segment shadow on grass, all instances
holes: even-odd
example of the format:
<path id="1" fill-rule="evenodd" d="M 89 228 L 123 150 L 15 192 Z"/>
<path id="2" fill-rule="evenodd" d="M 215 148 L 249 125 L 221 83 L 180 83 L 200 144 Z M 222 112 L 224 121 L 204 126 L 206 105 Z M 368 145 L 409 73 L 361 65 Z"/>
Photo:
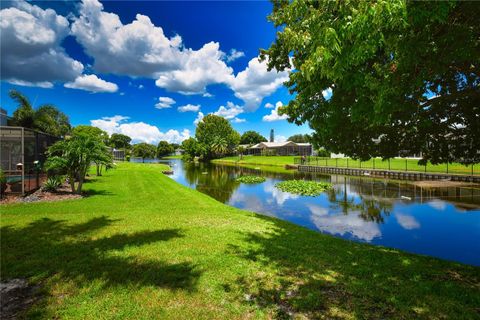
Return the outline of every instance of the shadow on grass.
<path id="1" fill-rule="evenodd" d="M 472 319 L 479 316 L 480 290 L 480 268 L 457 264 L 426 257 L 403 253 L 388 248 L 364 245 L 327 236 L 272 218 L 257 216 L 272 225 L 271 233 L 242 233 L 247 246 L 230 246 L 228 253 L 259 264 L 262 271 L 239 278 L 237 284 L 224 284 L 226 291 L 234 289 L 245 294 L 246 300 L 270 311 L 275 318 L 301 317 L 334 319 L 339 318 L 454 318 L 461 316 Z"/>
<path id="2" fill-rule="evenodd" d="M 105 190 L 88 189 L 86 190 L 82 190 L 82 192 L 86 197 L 95 196 L 107 196 L 116 195 L 113 192 Z"/>
<path id="3" fill-rule="evenodd" d="M 1 268 L 2 280 L 8 278 L 31 278 L 42 279 L 55 275 L 66 281 L 71 280 L 79 286 L 85 285 L 94 280 L 102 280 L 105 286 L 129 285 L 140 286 L 154 286 L 191 291 L 195 289 L 200 272 L 195 270 L 195 266 L 189 263 L 170 263 L 158 260 L 150 260 L 126 254 L 121 255 L 117 253 L 129 247 L 137 247 L 182 237 L 181 229 L 167 229 L 152 231 L 145 231 L 126 234 L 115 234 L 109 237 L 94 238 L 89 235 L 111 224 L 115 221 L 103 216 L 80 224 L 70 225 L 64 221 L 47 219 L 40 219 L 22 228 L 7 226 L 1 228 Z"/>

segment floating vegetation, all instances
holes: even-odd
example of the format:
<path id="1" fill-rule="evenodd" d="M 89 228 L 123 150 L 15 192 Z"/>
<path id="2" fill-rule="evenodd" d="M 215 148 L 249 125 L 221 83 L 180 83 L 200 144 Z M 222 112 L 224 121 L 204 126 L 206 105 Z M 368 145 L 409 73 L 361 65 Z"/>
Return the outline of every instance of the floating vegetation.
<path id="1" fill-rule="evenodd" d="M 333 187 L 330 183 L 313 181 L 297 180 L 287 180 L 279 183 L 274 186 L 282 191 L 288 192 L 305 196 L 316 196 L 329 189 Z"/>
<path id="2" fill-rule="evenodd" d="M 261 183 L 265 181 L 266 180 L 264 177 L 256 176 L 239 176 L 241 177 L 237 177 L 236 180 L 238 182 L 250 184 Z"/>

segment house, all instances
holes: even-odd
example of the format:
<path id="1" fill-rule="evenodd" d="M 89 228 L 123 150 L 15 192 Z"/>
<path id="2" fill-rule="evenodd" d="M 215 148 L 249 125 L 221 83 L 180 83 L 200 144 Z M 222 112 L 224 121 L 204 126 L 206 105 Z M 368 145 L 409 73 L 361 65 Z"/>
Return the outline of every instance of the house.
<path id="1" fill-rule="evenodd" d="M 253 155 L 308 155 L 306 156 L 312 155 L 313 149 L 311 143 L 297 143 L 290 141 L 286 141 L 284 142 L 262 142 L 252 146 L 247 149 L 247 153 Z"/>

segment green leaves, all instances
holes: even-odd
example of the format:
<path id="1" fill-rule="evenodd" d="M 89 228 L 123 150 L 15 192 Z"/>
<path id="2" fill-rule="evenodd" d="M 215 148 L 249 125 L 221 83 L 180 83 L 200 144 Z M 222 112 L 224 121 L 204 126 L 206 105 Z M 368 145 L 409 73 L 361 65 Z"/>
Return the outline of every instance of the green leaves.
<path id="1" fill-rule="evenodd" d="M 333 188 L 331 184 L 323 182 L 312 181 L 300 180 L 287 180 L 276 184 L 275 187 L 282 191 L 297 194 L 304 196 L 317 196 L 328 189 Z"/>
<path id="2" fill-rule="evenodd" d="M 279 27 L 275 41 L 269 49 L 261 51 L 262 58 L 268 59 L 268 67 L 283 70 L 293 64 L 295 68 L 286 84 L 295 99 L 282 109 L 289 117 L 289 121 L 299 124 L 308 123 L 313 130 L 316 144 L 334 152 L 365 160 L 377 156 L 385 158 L 397 156 L 402 153 L 413 154 L 423 153 L 425 159 L 437 163 L 455 160 L 465 163 L 480 162 L 480 64 L 479 17 L 480 7 L 472 2 L 426 2 L 395 0 L 369 1 L 280 1 L 274 1 L 274 9 L 269 19 Z M 321 91 L 330 87 L 333 91 L 332 99 L 326 100 Z M 433 95 L 439 98 L 429 101 Z"/>
<path id="3" fill-rule="evenodd" d="M 265 177 L 255 176 L 241 176 L 236 178 L 236 181 L 239 182 L 248 184 L 252 184 L 261 183 L 266 181 Z"/>

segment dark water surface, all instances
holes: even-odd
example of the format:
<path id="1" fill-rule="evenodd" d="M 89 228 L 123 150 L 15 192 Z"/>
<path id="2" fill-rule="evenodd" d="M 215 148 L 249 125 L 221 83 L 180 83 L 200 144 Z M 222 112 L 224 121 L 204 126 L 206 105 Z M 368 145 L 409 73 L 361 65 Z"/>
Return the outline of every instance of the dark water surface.
<path id="1" fill-rule="evenodd" d="M 195 189 L 229 205 L 282 219 L 320 232 L 355 241 L 370 243 L 480 266 L 480 188 L 421 188 L 407 182 L 351 176 L 302 173 L 271 173 L 258 168 L 254 169 L 216 164 L 199 164 L 185 163 L 180 160 L 169 160 L 174 172 L 172 178 L 180 183 Z M 295 178 L 331 182 L 335 188 L 316 197 L 304 197 L 281 191 L 274 186 L 277 182 Z M 250 174 L 265 176 L 267 180 L 263 183 L 251 185 L 235 182 L 236 176 Z"/>

